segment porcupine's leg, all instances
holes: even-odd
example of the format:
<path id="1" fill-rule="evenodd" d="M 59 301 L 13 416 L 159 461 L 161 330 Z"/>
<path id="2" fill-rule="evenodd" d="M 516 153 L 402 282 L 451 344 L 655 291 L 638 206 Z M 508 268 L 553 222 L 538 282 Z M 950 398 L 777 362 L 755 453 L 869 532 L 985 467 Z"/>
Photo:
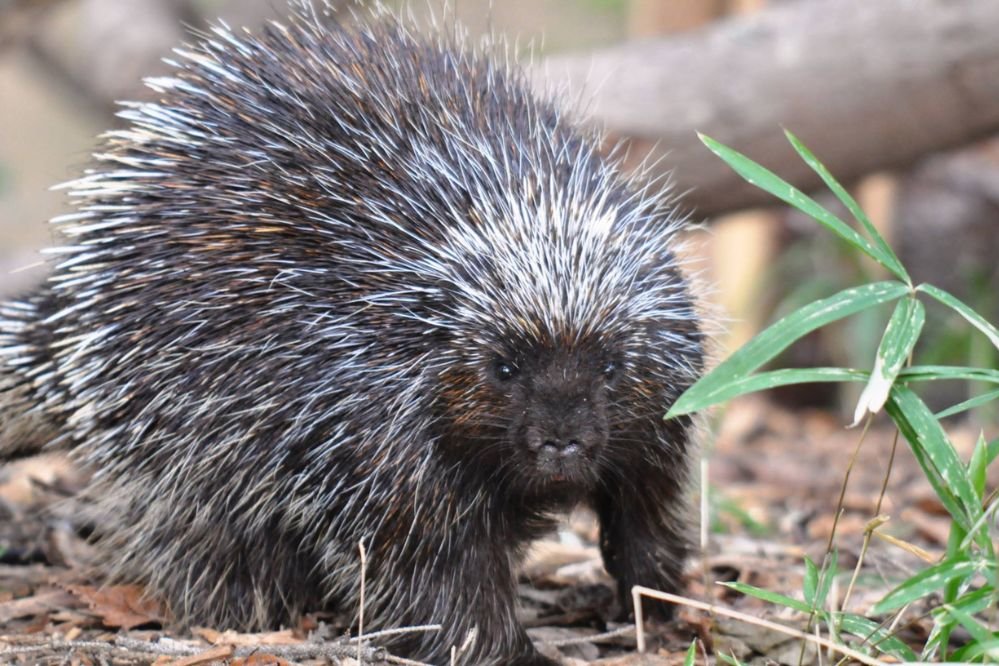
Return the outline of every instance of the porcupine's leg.
<path id="1" fill-rule="evenodd" d="M 684 528 L 667 507 L 677 507 L 676 493 L 664 492 L 662 488 L 649 490 L 649 484 L 642 482 L 604 498 L 599 510 L 601 529 L 600 545 L 605 567 L 618 583 L 618 594 L 622 617 L 632 613 L 631 589 L 635 584 L 667 592 L 676 592 L 680 585 L 684 562 L 688 551 Z M 642 606 L 652 615 L 665 620 L 672 616 L 672 605 L 647 601 Z"/>
<path id="2" fill-rule="evenodd" d="M 515 614 L 516 580 L 511 564 L 514 538 L 502 540 L 486 532 L 487 526 L 471 525 L 466 521 L 446 527 L 443 520 L 436 524 L 424 523 L 421 529 L 447 529 L 451 534 L 424 534 L 421 539 L 409 542 L 418 553 L 390 552 L 400 544 L 387 544 L 387 550 L 374 549 L 368 562 L 368 591 L 365 607 L 366 616 L 383 619 L 394 627 L 441 624 L 440 632 L 421 632 L 401 636 L 383 644 L 395 654 L 435 664 L 451 664 L 451 647 L 458 649 L 458 664 L 483 665 L 553 666 L 556 662 L 539 654 Z M 402 569 L 392 564 L 401 562 L 424 563 L 427 567 Z M 443 550 L 430 551 L 432 545 Z"/>
<path id="3" fill-rule="evenodd" d="M 675 593 L 680 587 L 684 563 L 689 550 L 685 494 L 688 488 L 688 472 L 685 464 L 681 464 L 663 448 L 656 465 L 647 460 L 604 484 L 605 490 L 597 499 L 595 508 L 601 525 L 600 544 L 606 570 L 617 580 L 622 616 L 632 612 L 631 587 L 638 585 Z M 661 437 L 669 439 L 671 451 L 687 446 L 686 424 L 674 421 L 665 425 Z M 673 604 L 645 600 L 642 608 L 652 615 L 666 620 L 673 615 Z"/>

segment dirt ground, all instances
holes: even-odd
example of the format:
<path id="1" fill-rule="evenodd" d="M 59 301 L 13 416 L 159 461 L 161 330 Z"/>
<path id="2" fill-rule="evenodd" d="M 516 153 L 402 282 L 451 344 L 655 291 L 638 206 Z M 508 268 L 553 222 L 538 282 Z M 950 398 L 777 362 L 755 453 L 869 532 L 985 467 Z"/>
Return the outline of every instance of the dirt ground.
<path id="1" fill-rule="evenodd" d="M 877 424 L 867 435 L 851 470 L 837 523 L 836 509 L 849 464 L 861 432 L 844 428 L 842 419 L 824 412 L 789 412 L 755 396 L 731 404 L 704 448 L 711 518 L 706 545 L 688 567 L 686 596 L 806 631 L 808 618 L 743 596 L 718 583 L 737 580 L 801 599 L 805 555 L 821 562 L 835 522 L 839 569 L 830 597 L 841 605 L 852 572 L 860 556 L 866 527 L 878 514 L 885 517 L 866 553 L 846 609 L 861 613 L 901 579 L 944 552 L 949 521 L 903 441 L 899 442 L 884 496 L 878 506 L 895 432 Z M 85 527 L 74 524 L 72 494 L 85 480 L 64 458 L 49 456 L 20 462 L 3 471 L 0 497 L 0 662 L 26 664 L 273 664 L 400 663 L 379 650 L 345 639 L 346 628 L 321 615 L 309 616 L 299 626 L 264 634 L 238 634 L 203 628 L 174 633 L 162 608 L 135 586 L 102 587 L 84 564 L 92 554 Z M 593 517 L 580 513 L 557 535 L 536 545 L 524 566 L 521 585 L 522 619 L 544 651 L 569 663 L 627 664 L 680 664 L 694 636 L 704 641 L 699 663 L 721 652 L 752 664 L 812 664 L 820 658 L 814 645 L 753 624 L 682 605 L 670 624 L 645 623 L 646 655 L 637 654 L 634 624 L 615 622 L 611 581 L 603 569 L 595 543 L 597 528 Z M 894 627 L 902 640 L 921 641 L 930 625 L 916 607 Z M 957 447 L 967 453 L 979 431 L 966 425 L 951 431 Z"/>

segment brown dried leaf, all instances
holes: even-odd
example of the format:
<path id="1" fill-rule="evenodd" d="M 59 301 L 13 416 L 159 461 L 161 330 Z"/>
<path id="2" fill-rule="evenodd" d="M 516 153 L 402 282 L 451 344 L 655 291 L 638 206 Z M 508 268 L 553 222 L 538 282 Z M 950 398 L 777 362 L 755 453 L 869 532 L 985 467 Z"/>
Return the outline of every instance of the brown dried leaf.
<path id="1" fill-rule="evenodd" d="M 230 630 L 222 632 L 205 627 L 192 628 L 192 633 L 202 638 L 213 645 L 253 646 L 266 645 L 285 645 L 296 644 L 304 642 L 295 636 L 292 630 L 287 630 L 259 633 L 240 633 Z"/>
<path id="2" fill-rule="evenodd" d="M 50 590 L 31 596 L 0 603 L 0 624 L 19 618 L 38 615 L 43 615 L 55 610 L 62 609 L 67 607 L 71 608 L 77 605 L 76 600 L 73 596 L 61 590 Z"/>
<path id="3" fill-rule="evenodd" d="M 68 590 L 89 605 L 91 612 L 100 617 L 104 625 L 111 628 L 129 629 L 149 623 L 162 623 L 164 618 L 163 609 L 157 601 L 146 597 L 143 587 L 135 585 L 124 585 L 97 587 L 82 585 L 68 586 Z"/>
<path id="4" fill-rule="evenodd" d="M 230 659 L 233 655 L 233 646 L 219 646 L 194 655 L 178 659 L 172 662 L 172 666 L 198 666 L 224 660 Z"/>
<path id="5" fill-rule="evenodd" d="M 263 654 L 256 654 L 243 658 L 238 658 L 231 661 L 231 666 L 290 666 L 290 662 L 286 660 L 273 655 Z"/>

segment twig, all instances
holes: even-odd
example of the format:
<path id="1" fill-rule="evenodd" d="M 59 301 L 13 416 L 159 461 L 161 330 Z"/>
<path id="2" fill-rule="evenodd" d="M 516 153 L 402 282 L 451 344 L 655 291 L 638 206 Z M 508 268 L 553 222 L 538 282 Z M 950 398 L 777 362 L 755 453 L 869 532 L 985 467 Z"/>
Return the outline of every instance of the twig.
<path id="1" fill-rule="evenodd" d="M 585 643 L 598 642 L 630 634 L 635 631 L 635 626 L 626 626 L 615 630 L 593 635 L 549 641 L 544 641 L 544 644 L 555 647 L 560 647 Z"/>
<path id="2" fill-rule="evenodd" d="M 636 626 L 639 652 L 644 652 L 645 648 L 644 634 L 642 630 L 640 608 L 642 595 L 648 597 L 713 613 L 769 629 L 834 650 L 869 666 L 889 666 L 887 663 L 821 637 L 816 637 L 793 628 L 767 620 L 726 608 L 640 586 L 633 586 L 632 591 L 636 612 Z"/>
<path id="3" fill-rule="evenodd" d="M 427 625 L 417 625 L 406 627 L 387 629 L 367 634 L 363 639 L 368 641 L 385 637 L 389 637 L 403 634 L 412 633 L 438 631 L 442 630 L 442 625 L 438 624 L 431 624 Z M 361 640 L 361 637 L 354 637 L 345 640 L 346 643 L 352 644 Z"/>

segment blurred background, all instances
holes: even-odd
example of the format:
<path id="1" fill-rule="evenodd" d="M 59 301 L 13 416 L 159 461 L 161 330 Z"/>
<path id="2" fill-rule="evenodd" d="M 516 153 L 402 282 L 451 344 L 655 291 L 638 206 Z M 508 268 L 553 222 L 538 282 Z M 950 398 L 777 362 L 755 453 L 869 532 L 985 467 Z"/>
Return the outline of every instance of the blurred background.
<path id="1" fill-rule="evenodd" d="M 695 128 L 732 144 L 803 188 L 813 185 L 787 157 L 781 126 L 798 133 L 839 178 L 850 183 L 861 204 L 890 239 L 916 280 L 932 282 L 959 295 L 991 321 L 999 319 L 999 139 L 999 47 L 978 43 L 965 22 L 999 19 L 992 0 L 954 2 L 934 15 L 917 1 L 897 15 L 896 4 L 791 0 L 457 0 L 411 0 L 405 9 L 424 21 L 433 13 L 455 15 L 474 37 L 492 33 L 506 36 L 541 79 L 568 83 L 615 139 L 630 140 L 629 162 L 636 165 L 649 151 L 675 172 L 699 230 L 691 230 L 692 250 L 716 301 L 726 334 L 719 338 L 723 350 L 741 343 L 776 315 L 877 273 L 809 220 L 788 213 L 738 187 L 724 166 L 696 141 Z M 0 0 L 0 297 L 13 295 L 45 277 L 38 250 L 54 241 L 45 220 L 65 209 L 64 194 L 49 187 L 75 177 L 86 165 L 97 134 L 117 125 L 114 100 L 149 98 L 139 79 L 169 71 L 160 58 L 216 18 L 252 28 L 288 12 L 282 0 Z M 792 348 L 784 364 L 869 367 L 886 315 L 857 318 Z M 995 350 L 957 321 L 932 315 L 921 362 L 997 366 Z M 775 394 L 784 404 L 849 411 L 854 397 L 833 384 Z M 929 401 L 941 406 L 966 398 L 976 387 L 956 385 L 935 387 Z"/>

